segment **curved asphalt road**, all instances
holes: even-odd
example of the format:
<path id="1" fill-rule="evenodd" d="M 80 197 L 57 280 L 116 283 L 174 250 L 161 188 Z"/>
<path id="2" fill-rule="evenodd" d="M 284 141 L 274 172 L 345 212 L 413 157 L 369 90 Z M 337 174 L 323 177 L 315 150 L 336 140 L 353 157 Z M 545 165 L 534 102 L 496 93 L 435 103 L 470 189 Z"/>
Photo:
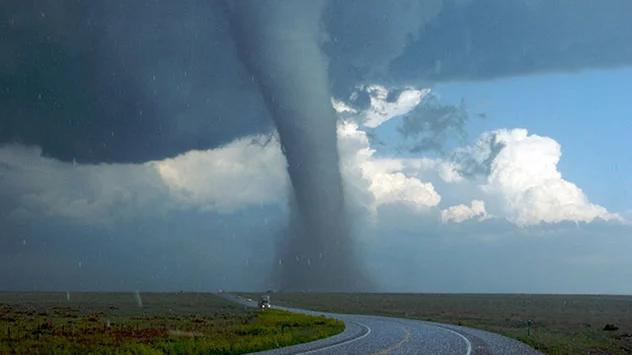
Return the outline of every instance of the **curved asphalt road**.
<path id="1" fill-rule="evenodd" d="M 452 355 L 541 355 L 541 353 L 522 343 L 496 334 L 469 328 L 429 322 L 373 316 L 335 314 L 272 306 L 274 308 L 314 315 L 321 315 L 342 320 L 347 324 L 344 332 L 333 337 L 299 345 L 257 353 L 261 355 L 338 355 L 347 354 L 370 355 L 410 355 L 417 354 Z M 256 302 L 252 302 L 231 294 L 223 294 L 223 298 L 252 307 L 257 307 Z"/>

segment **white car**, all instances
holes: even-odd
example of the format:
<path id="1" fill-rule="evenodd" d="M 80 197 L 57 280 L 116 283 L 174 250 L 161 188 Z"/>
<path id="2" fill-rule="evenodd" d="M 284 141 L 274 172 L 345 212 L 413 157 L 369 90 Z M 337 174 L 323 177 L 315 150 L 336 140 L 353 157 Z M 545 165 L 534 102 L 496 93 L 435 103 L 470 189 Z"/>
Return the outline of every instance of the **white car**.
<path id="1" fill-rule="evenodd" d="M 270 301 L 270 296 L 266 295 L 262 296 L 259 302 L 259 306 L 261 309 L 270 308 L 271 308 Z"/>

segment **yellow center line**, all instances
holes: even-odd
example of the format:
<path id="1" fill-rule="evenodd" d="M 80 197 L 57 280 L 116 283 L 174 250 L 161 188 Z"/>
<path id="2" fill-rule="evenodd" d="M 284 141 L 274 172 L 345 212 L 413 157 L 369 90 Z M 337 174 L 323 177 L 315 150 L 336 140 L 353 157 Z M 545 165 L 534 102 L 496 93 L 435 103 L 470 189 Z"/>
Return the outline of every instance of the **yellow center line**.
<path id="1" fill-rule="evenodd" d="M 371 354 L 374 355 L 386 355 L 397 349 L 401 348 L 405 343 L 409 341 L 411 334 L 411 333 L 407 328 L 401 327 L 401 328 L 406 334 L 404 338 L 400 341 L 392 346 L 375 353 Z"/>

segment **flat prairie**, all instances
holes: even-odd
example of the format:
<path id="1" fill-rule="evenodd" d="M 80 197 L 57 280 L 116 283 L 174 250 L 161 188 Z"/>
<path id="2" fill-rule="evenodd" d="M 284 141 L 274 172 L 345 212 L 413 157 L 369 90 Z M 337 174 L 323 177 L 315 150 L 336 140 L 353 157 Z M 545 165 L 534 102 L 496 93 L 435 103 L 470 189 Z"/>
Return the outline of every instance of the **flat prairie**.
<path id="1" fill-rule="evenodd" d="M 247 309 L 209 293 L 87 293 L 45 292 L 0 292 L 0 354 L 54 354 L 58 355 L 87 353 L 104 354 L 241 354 L 270 349 L 311 341 L 339 333 L 345 328 L 342 322 L 322 317 L 314 317 L 275 310 Z"/>

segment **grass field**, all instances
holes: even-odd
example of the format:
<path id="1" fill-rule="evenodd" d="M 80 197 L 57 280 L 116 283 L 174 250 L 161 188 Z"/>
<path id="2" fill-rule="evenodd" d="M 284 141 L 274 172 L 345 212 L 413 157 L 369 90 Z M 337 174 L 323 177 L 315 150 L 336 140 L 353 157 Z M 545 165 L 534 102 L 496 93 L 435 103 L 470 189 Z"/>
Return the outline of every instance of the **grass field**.
<path id="1" fill-rule="evenodd" d="M 547 354 L 632 354 L 632 297 L 626 296 L 554 295 L 504 295 L 482 294 L 296 294 L 276 293 L 272 295 L 272 303 L 286 306 L 341 313 L 370 314 L 432 321 L 456 324 L 496 332 L 522 341 Z M 607 324 L 613 324 L 618 330 L 603 330 Z M 534 322 L 527 336 L 527 323 L 530 318 Z M 242 294 L 251 298 L 257 294 Z"/>
<path id="2" fill-rule="evenodd" d="M 342 322 L 322 317 L 313 317 L 274 310 L 249 310 L 208 293 L 141 293 L 138 299 L 134 293 L 71 293 L 68 301 L 66 293 L 18 293 L 0 292 L 0 354 L 135 354 L 240 354 L 286 346 L 318 339 L 337 334 L 345 328 Z"/>

